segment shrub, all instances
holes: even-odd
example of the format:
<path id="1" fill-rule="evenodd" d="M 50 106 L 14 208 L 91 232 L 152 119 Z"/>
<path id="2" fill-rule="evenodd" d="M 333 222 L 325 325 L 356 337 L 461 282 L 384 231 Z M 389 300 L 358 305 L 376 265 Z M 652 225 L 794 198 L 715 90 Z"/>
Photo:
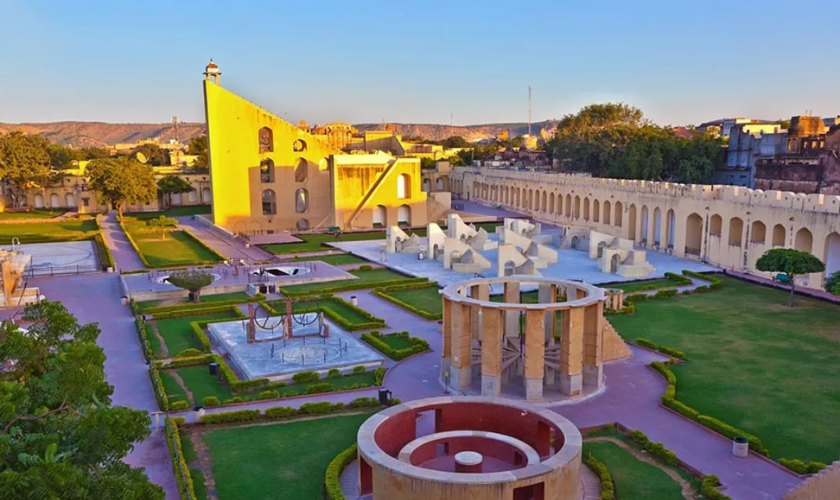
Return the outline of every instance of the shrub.
<path id="1" fill-rule="evenodd" d="M 166 417 L 164 421 L 166 436 L 169 446 L 170 453 L 173 464 L 179 464 L 174 467 L 180 495 L 182 499 L 197 498 L 194 490 L 194 486 L 189 469 L 187 466 L 178 429 L 179 425 L 183 425 L 186 421 L 181 417 Z"/>
<path id="2" fill-rule="evenodd" d="M 339 378 L 342 376 L 340 370 L 333 368 L 328 371 L 327 379 L 332 379 Z"/>
<path id="3" fill-rule="evenodd" d="M 187 409 L 189 406 L 189 402 L 185 400 L 178 400 L 180 401 L 176 401 L 169 404 L 169 409 L 172 410 L 180 410 Z"/>
<path id="4" fill-rule="evenodd" d="M 100 233 L 95 235 L 93 238 L 95 248 L 97 252 L 102 271 L 107 271 L 108 267 L 115 269 L 114 259 L 105 239 L 104 235 Z M 99 225 L 97 220 L 97 226 Z"/>
<path id="5" fill-rule="evenodd" d="M 653 298 L 657 299 L 674 297 L 677 293 L 677 290 L 673 289 L 669 289 L 665 290 L 660 290 L 656 292 L 653 296 Z"/>
<path id="6" fill-rule="evenodd" d="M 613 479 L 605 464 L 594 458 L 590 452 L 583 460 L 586 465 L 598 476 L 602 487 L 601 500 L 613 500 L 615 497 L 615 491 Z"/>
<path id="7" fill-rule="evenodd" d="M 343 403 L 333 403 L 326 401 L 318 402 L 303 403 L 298 410 L 298 414 L 304 415 L 313 414 L 323 414 L 330 413 L 342 410 L 344 407 Z"/>
<path id="8" fill-rule="evenodd" d="M 330 500 L 346 500 L 341 490 L 339 478 L 344 468 L 356 458 L 357 454 L 357 446 L 355 443 L 338 454 L 330 463 L 327 468 L 325 475 L 325 486 L 327 495 Z"/>
<path id="9" fill-rule="evenodd" d="M 354 374 L 358 374 L 363 373 L 366 371 L 366 367 L 361 365 L 360 365 L 353 367 L 352 372 Z"/>
<path id="10" fill-rule="evenodd" d="M 359 408 L 376 407 L 380 405 L 378 398 L 372 397 L 360 397 L 353 400 L 345 406 L 348 408 Z"/>
<path id="11" fill-rule="evenodd" d="M 647 339 L 643 338 L 637 338 L 635 341 L 636 344 L 653 349 L 657 351 L 676 358 L 683 359 L 685 358 L 685 353 L 679 350 L 657 344 Z"/>
<path id="12" fill-rule="evenodd" d="M 381 386 L 385 375 L 387 370 L 383 367 L 378 367 L 374 372 L 374 385 L 377 386 Z"/>
<path id="13" fill-rule="evenodd" d="M 200 422 L 204 424 L 218 424 L 236 422 L 246 422 L 260 420 L 262 417 L 260 410 L 254 410 L 249 409 L 243 410 L 210 414 L 206 414 L 200 418 Z"/>
<path id="14" fill-rule="evenodd" d="M 360 280 L 345 280 L 323 284 L 325 285 L 315 293 L 312 289 L 296 290 L 286 288 L 280 288 L 280 292 L 287 297 L 307 297 L 355 290 L 380 288 L 386 286 L 408 284 L 428 283 L 428 278 L 424 277 L 422 278 L 415 278 L 393 279 L 378 281 L 364 282 Z"/>
<path id="15" fill-rule="evenodd" d="M 238 403 L 243 402 L 249 401 L 248 398 L 240 397 L 241 396 L 237 396 L 223 401 L 223 404 L 227 405 L 228 404 Z"/>
<path id="16" fill-rule="evenodd" d="M 686 286 L 692 284 L 692 280 L 681 275 L 675 273 L 665 272 L 664 277 L 669 280 L 675 282 L 675 286 Z"/>
<path id="17" fill-rule="evenodd" d="M 704 477 L 701 483 L 701 494 L 705 497 L 711 500 L 732 500 L 730 497 L 719 492 L 717 488 L 721 484 L 719 479 L 713 475 L 709 475 Z"/>
<path id="18" fill-rule="evenodd" d="M 149 371 L 154 393 L 159 407 L 161 411 L 167 411 L 170 409 L 167 395 L 157 367 L 154 365 L 150 365 Z"/>
<path id="19" fill-rule="evenodd" d="M 627 315 L 635 313 L 635 306 L 631 303 L 626 303 L 622 308 L 617 310 L 613 309 L 608 309 L 610 308 L 605 309 L 605 315 Z"/>
<path id="20" fill-rule="evenodd" d="M 280 395 L 279 391 L 273 390 L 268 390 L 260 392 L 257 399 L 260 400 L 275 399 L 280 397 Z"/>
<path id="21" fill-rule="evenodd" d="M 379 332 L 362 334 L 361 339 L 390 358 L 396 360 L 401 360 L 414 354 L 427 351 L 430 349 L 428 342 L 423 339 L 415 337 L 410 337 L 407 332 L 399 332 L 386 335 L 379 335 L 373 334 Z M 412 344 L 411 347 L 402 349 L 395 349 L 386 343 L 382 338 L 393 336 L 405 338 Z"/>
<path id="22" fill-rule="evenodd" d="M 672 451 L 667 449 L 661 443 L 655 442 L 651 442 L 647 436 L 642 431 L 635 430 L 630 433 L 630 438 L 635 442 L 642 446 L 646 451 L 660 459 L 666 464 L 674 467 L 679 466 L 679 460 L 676 454 Z"/>
<path id="23" fill-rule="evenodd" d="M 283 392 L 281 396 L 282 398 L 293 397 L 298 395 L 298 393 L 294 391 L 285 391 L 287 392 Z"/>
<path id="24" fill-rule="evenodd" d="M 202 351 L 206 353 L 211 352 L 211 343 L 208 337 L 204 332 L 202 327 L 197 320 L 190 323 L 191 333 L 195 341 L 202 347 Z"/>
<path id="25" fill-rule="evenodd" d="M 367 265 L 362 265 L 358 267 L 355 271 L 369 271 L 373 270 L 373 267 L 370 265 L 365 264 Z"/>
<path id="26" fill-rule="evenodd" d="M 232 300 L 208 302 L 190 303 L 186 303 L 167 306 L 155 306 L 146 308 L 145 313 L 156 317 L 160 314 L 167 314 L 184 312 L 188 312 L 191 314 L 208 310 L 229 308 L 229 307 L 248 302 L 260 302 L 255 295 L 247 300 Z"/>
<path id="27" fill-rule="evenodd" d="M 297 411 L 295 408 L 287 407 L 273 407 L 265 410 L 265 418 L 272 419 L 281 419 L 288 418 L 292 416 L 296 415 Z"/>
<path id="28" fill-rule="evenodd" d="M 434 313 L 418 308 L 412 304 L 405 302 L 390 294 L 390 292 L 430 288 L 437 288 L 438 284 L 435 282 L 429 282 L 425 283 L 414 283 L 403 285 L 397 285 L 374 289 L 372 293 L 377 296 L 417 315 L 430 320 L 438 320 L 442 319 L 442 313 Z"/>
<path id="29" fill-rule="evenodd" d="M 202 354 L 200 352 L 198 356 L 178 357 L 165 362 L 158 361 L 154 364 L 160 368 L 176 368 L 203 364 L 207 364 L 213 359 L 212 355 Z"/>
<path id="30" fill-rule="evenodd" d="M 147 362 L 151 360 L 153 356 L 147 335 L 146 326 L 141 317 L 135 317 L 135 324 L 138 335 L 145 360 Z M 132 300 L 132 309 L 136 309 L 136 302 Z"/>
<path id="31" fill-rule="evenodd" d="M 703 274 L 688 270 L 683 270 L 682 273 L 683 275 L 702 280 L 709 282 L 708 289 L 707 291 L 718 289 L 723 285 L 723 281 L 718 277 L 712 274 Z"/>
<path id="32" fill-rule="evenodd" d="M 197 349 L 193 348 L 189 348 L 183 350 L 177 354 L 177 358 L 188 357 L 192 357 L 199 356 L 203 355 L 203 353 Z"/>
<path id="33" fill-rule="evenodd" d="M 826 468 L 827 464 L 816 462 L 812 462 L 806 463 L 798 459 L 791 459 L 781 458 L 777 461 L 785 467 L 799 474 L 814 474 Z"/>
<path id="34" fill-rule="evenodd" d="M 308 386 L 304 392 L 304 394 L 314 394 L 332 392 L 334 388 L 333 384 L 326 382 L 319 383 L 313 384 Z"/>
<path id="35" fill-rule="evenodd" d="M 320 378 L 319 373 L 312 371 L 305 371 L 294 374 L 292 378 L 294 382 L 298 383 L 317 382 Z"/>
<path id="36" fill-rule="evenodd" d="M 206 407 L 208 407 L 219 406 L 221 403 L 218 397 L 214 396 L 207 396 L 203 398 L 202 399 L 202 405 Z"/>

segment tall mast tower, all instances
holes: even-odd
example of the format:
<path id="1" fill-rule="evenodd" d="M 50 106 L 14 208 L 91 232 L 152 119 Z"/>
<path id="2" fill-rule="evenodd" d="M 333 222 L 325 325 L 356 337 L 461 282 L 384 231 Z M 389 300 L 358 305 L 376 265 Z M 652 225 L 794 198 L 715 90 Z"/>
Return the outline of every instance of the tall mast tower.
<path id="1" fill-rule="evenodd" d="M 531 87 L 529 84 L 528 89 L 528 135 L 530 138 L 531 134 Z"/>

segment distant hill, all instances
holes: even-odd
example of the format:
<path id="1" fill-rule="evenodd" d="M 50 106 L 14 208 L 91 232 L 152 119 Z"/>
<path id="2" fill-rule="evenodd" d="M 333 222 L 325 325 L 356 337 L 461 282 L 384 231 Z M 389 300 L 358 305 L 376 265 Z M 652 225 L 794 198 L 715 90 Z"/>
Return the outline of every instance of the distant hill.
<path id="1" fill-rule="evenodd" d="M 44 136 L 52 142 L 76 147 L 109 146 L 118 143 L 129 143 L 154 137 L 163 143 L 176 138 L 175 130 L 171 123 L 154 124 L 87 122 L 66 121 L 64 122 L 9 124 L 0 122 L 0 134 L 16 131 Z M 408 124 L 392 123 L 395 132 L 403 136 L 417 137 L 437 141 L 459 135 L 471 142 L 492 138 L 505 130 L 509 130 L 512 136 L 527 134 L 527 123 L 502 123 L 451 127 L 446 125 L 426 124 Z M 198 123 L 179 123 L 178 128 L 178 136 L 182 142 L 207 132 L 206 124 Z M 546 121 L 532 124 L 532 132 L 537 135 L 544 126 L 553 127 L 556 121 Z M 356 126 L 360 131 L 383 129 L 383 124 L 357 124 Z"/>

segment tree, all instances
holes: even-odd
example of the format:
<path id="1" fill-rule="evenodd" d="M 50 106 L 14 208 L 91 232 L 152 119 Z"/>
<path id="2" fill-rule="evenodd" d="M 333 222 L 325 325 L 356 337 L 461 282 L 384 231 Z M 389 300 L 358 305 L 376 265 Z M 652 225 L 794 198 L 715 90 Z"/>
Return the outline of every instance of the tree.
<path id="1" fill-rule="evenodd" d="M 776 121 L 779 125 L 780 129 L 786 130 L 790 128 L 791 123 L 791 119 L 780 119 Z"/>
<path id="2" fill-rule="evenodd" d="M 790 292 L 787 302 L 787 307 L 792 307 L 792 302 L 795 291 L 795 277 L 800 275 L 821 272 L 825 270 L 825 266 L 819 259 L 808 252 L 786 248 L 777 248 L 766 251 L 757 261 L 756 268 L 761 271 L 767 272 L 784 273 L 789 281 L 790 285 Z"/>
<path id="3" fill-rule="evenodd" d="M 143 163 L 155 166 L 168 166 L 170 163 L 169 153 L 156 144 L 146 143 L 140 145 L 132 150 L 132 154 L 136 157 L 139 152 L 147 160 Z"/>
<path id="4" fill-rule="evenodd" d="M 104 370 L 105 352 L 95 343 L 100 331 L 96 324 L 80 325 L 60 302 L 43 301 L 25 308 L 23 318 L 32 322 L 27 333 L 10 322 L 0 323 L 0 366 L 6 366 L 0 387 L 0 497 L 26 500 L 48 498 L 78 500 L 92 498 L 122 498 L 138 500 L 162 500 L 165 495 L 160 487 L 151 483 L 141 469 L 133 469 L 122 461 L 135 443 L 149 437 L 151 420 L 147 412 L 111 405 L 112 386 L 107 383 Z"/>
<path id="5" fill-rule="evenodd" d="M 469 143 L 464 137 L 460 136 L 452 136 L 443 140 L 442 145 L 447 148 L 462 148 L 469 147 Z"/>
<path id="6" fill-rule="evenodd" d="M 102 200 L 117 208 L 119 219 L 122 220 L 125 202 L 140 203 L 149 203 L 155 200 L 157 196 L 157 186 L 152 168 L 129 158 L 112 158 L 106 159 L 94 160 L 88 168 L 89 184 L 90 188 L 97 193 Z"/>
<path id="7" fill-rule="evenodd" d="M 190 298 L 195 302 L 199 301 L 200 290 L 209 285 L 213 282 L 213 278 L 211 274 L 204 271 L 186 270 L 172 272 L 168 278 L 169 283 L 177 287 L 185 289 L 190 292 Z"/>
<path id="8" fill-rule="evenodd" d="M 826 282 L 825 290 L 834 295 L 840 296 L 840 271 L 836 271 L 829 276 Z"/>
<path id="9" fill-rule="evenodd" d="M 37 135 L 29 135 L 16 131 L 0 136 L 0 176 L 6 184 L 8 193 L 12 200 L 12 206 L 17 207 L 22 206 L 24 198 L 24 190 L 28 188 L 42 187 L 51 183 L 57 178 L 56 173 L 51 168 L 51 159 L 49 153 L 49 142 L 44 138 Z"/>
<path id="10" fill-rule="evenodd" d="M 83 160 L 90 160 L 108 158 L 111 156 L 109 151 L 107 149 L 98 147 L 84 147 L 79 150 L 81 156 Z"/>
<path id="11" fill-rule="evenodd" d="M 198 156 L 192 166 L 193 169 L 197 171 L 207 171 L 209 168 L 208 141 L 207 135 L 201 135 L 190 139 L 189 144 L 189 154 Z"/>
<path id="12" fill-rule="evenodd" d="M 433 158 L 422 157 L 421 159 L 420 157 L 421 169 L 424 170 L 432 170 L 436 169 L 436 160 L 432 159 Z"/>
<path id="13" fill-rule="evenodd" d="M 190 192 L 194 190 L 194 187 L 181 177 L 175 174 L 170 174 L 163 177 L 157 181 L 158 191 L 161 195 L 166 195 L 166 205 L 171 207 L 171 198 L 173 194 L 181 194 Z"/>
<path id="14" fill-rule="evenodd" d="M 64 170 L 71 168 L 74 161 L 82 159 L 80 152 L 69 147 L 58 144 L 51 144 L 48 148 L 48 153 L 50 157 L 50 162 L 53 169 Z"/>
<path id="15" fill-rule="evenodd" d="M 147 223 L 148 226 L 153 227 L 160 228 L 162 235 L 162 240 L 165 240 L 165 238 L 168 228 L 177 227 L 178 223 L 176 219 L 168 217 L 164 215 L 160 215 L 159 217 L 148 220 Z"/>

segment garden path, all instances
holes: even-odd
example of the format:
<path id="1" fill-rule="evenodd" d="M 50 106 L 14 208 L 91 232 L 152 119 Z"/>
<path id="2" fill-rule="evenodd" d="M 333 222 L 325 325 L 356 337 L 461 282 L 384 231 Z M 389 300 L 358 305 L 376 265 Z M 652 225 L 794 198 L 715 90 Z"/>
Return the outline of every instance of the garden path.
<path id="1" fill-rule="evenodd" d="M 249 263 L 269 260 L 274 255 L 254 245 L 247 249 L 241 240 L 221 236 L 219 232 L 199 222 L 191 217 L 176 217 L 180 228 L 189 230 L 194 236 L 202 241 L 214 250 L 224 256 L 230 259 L 242 259 Z"/>
<path id="2" fill-rule="evenodd" d="M 101 230 L 114 259 L 116 268 L 115 272 L 124 271 L 132 271 L 145 269 L 145 266 L 131 244 L 126 234 L 122 229 L 116 219 L 116 213 L 112 212 L 99 219 Z"/>
<path id="3" fill-rule="evenodd" d="M 215 486 L 215 479 L 212 472 L 212 462 L 209 450 L 201 438 L 201 432 L 194 427 L 189 429 L 188 436 L 193 445 L 197 458 L 192 464 L 194 468 L 198 469 L 203 474 L 207 496 L 207 500 L 218 500 Z"/>

